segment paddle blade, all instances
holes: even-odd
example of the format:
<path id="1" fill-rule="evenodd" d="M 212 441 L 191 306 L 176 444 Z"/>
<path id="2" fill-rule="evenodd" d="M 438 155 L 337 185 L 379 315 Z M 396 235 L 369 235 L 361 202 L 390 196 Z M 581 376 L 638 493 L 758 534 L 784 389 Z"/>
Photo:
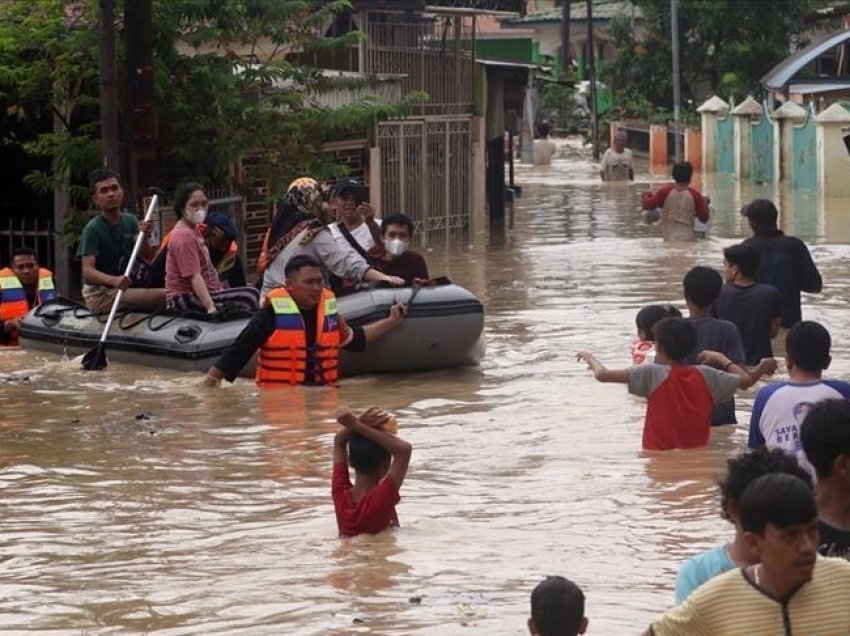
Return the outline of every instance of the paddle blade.
<path id="1" fill-rule="evenodd" d="M 85 354 L 82 359 L 82 368 L 89 371 L 94 370 L 101 370 L 106 368 L 107 363 L 105 347 L 103 342 L 99 342 L 96 346 Z"/>

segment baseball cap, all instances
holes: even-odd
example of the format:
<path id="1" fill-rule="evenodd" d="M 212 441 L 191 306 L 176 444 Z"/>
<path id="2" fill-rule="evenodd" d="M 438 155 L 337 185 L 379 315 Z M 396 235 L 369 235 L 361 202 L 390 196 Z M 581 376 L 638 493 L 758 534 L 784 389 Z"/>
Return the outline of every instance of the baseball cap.
<path id="1" fill-rule="evenodd" d="M 339 197 L 345 190 L 353 189 L 356 191 L 360 191 L 362 187 L 360 183 L 354 179 L 348 178 L 337 181 L 333 186 L 330 193 L 330 197 Z"/>

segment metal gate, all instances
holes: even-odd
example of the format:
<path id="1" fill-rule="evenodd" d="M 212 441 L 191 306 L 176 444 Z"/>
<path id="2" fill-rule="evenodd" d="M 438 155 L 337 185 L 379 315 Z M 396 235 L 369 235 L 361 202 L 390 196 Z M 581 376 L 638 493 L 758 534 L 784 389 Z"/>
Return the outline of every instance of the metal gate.
<path id="1" fill-rule="evenodd" d="M 758 123 L 751 123 L 751 172 L 753 180 L 757 183 L 773 183 L 773 175 L 774 127 L 769 117 L 766 107 L 763 106 L 763 111 Z"/>
<path id="2" fill-rule="evenodd" d="M 717 120 L 717 173 L 734 173 L 734 118 L 731 114 L 731 109 L 729 114 L 724 118 Z"/>
<path id="3" fill-rule="evenodd" d="M 377 138 L 381 159 L 381 203 L 383 216 L 400 211 L 410 217 L 422 243 L 429 245 L 442 237 L 448 242 L 463 233 L 469 222 L 471 146 L 470 141 L 471 117 L 428 117 L 421 119 L 409 119 L 378 124 Z"/>
<path id="4" fill-rule="evenodd" d="M 794 126 L 792 132 L 792 187 L 813 191 L 817 189 L 817 154 L 815 116 L 813 106 L 808 107 L 808 116 L 805 123 L 800 126 Z"/>

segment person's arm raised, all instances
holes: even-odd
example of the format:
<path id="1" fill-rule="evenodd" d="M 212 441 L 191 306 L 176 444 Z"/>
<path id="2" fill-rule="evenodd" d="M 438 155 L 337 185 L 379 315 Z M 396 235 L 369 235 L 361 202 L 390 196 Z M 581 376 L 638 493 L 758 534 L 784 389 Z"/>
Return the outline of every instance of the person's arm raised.
<path id="1" fill-rule="evenodd" d="M 608 369 L 589 352 L 585 351 L 580 351 L 577 355 L 577 360 L 586 362 L 593 373 L 597 381 L 604 382 L 629 383 L 629 373 L 628 369 Z"/>
<path id="2" fill-rule="evenodd" d="M 379 421 L 385 421 L 390 415 L 375 407 L 368 410 L 359 418 L 352 413 L 348 408 L 342 407 L 337 410 L 337 421 L 352 432 L 360 435 L 376 443 L 392 455 L 392 461 L 388 473 L 393 479 L 397 487 L 401 488 L 407 472 L 412 452 L 412 445 L 408 442 L 391 433 L 386 432 L 377 426 L 367 426 L 361 419 L 367 419 Z"/>
<path id="3" fill-rule="evenodd" d="M 712 366 L 728 373 L 733 373 L 738 375 L 740 379 L 739 384 L 740 389 L 744 390 L 755 384 L 763 375 L 772 375 L 778 366 L 774 358 L 764 358 L 749 372 L 741 366 L 735 363 L 722 353 L 717 351 L 705 350 L 699 354 L 698 359 L 701 364 Z"/>

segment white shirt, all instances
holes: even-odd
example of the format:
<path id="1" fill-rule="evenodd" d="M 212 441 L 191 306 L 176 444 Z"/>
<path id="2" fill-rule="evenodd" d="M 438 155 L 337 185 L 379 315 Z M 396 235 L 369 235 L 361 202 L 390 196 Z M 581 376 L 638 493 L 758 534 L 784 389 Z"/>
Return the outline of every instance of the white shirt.
<path id="1" fill-rule="evenodd" d="M 353 230 L 349 230 L 351 234 L 365 252 L 375 245 L 374 239 L 367 223 L 364 222 Z M 346 249 L 354 251 L 354 249 L 339 229 L 337 221 L 329 225 L 331 233 L 337 244 Z M 380 227 L 380 219 L 375 219 L 375 220 Z"/>
<path id="2" fill-rule="evenodd" d="M 631 150 L 625 148 L 622 153 L 618 153 L 612 148 L 608 148 L 603 155 L 600 169 L 604 176 L 604 181 L 626 181 L 630 180 L 630 172 L 633 168 L 633 156 Z"/>

